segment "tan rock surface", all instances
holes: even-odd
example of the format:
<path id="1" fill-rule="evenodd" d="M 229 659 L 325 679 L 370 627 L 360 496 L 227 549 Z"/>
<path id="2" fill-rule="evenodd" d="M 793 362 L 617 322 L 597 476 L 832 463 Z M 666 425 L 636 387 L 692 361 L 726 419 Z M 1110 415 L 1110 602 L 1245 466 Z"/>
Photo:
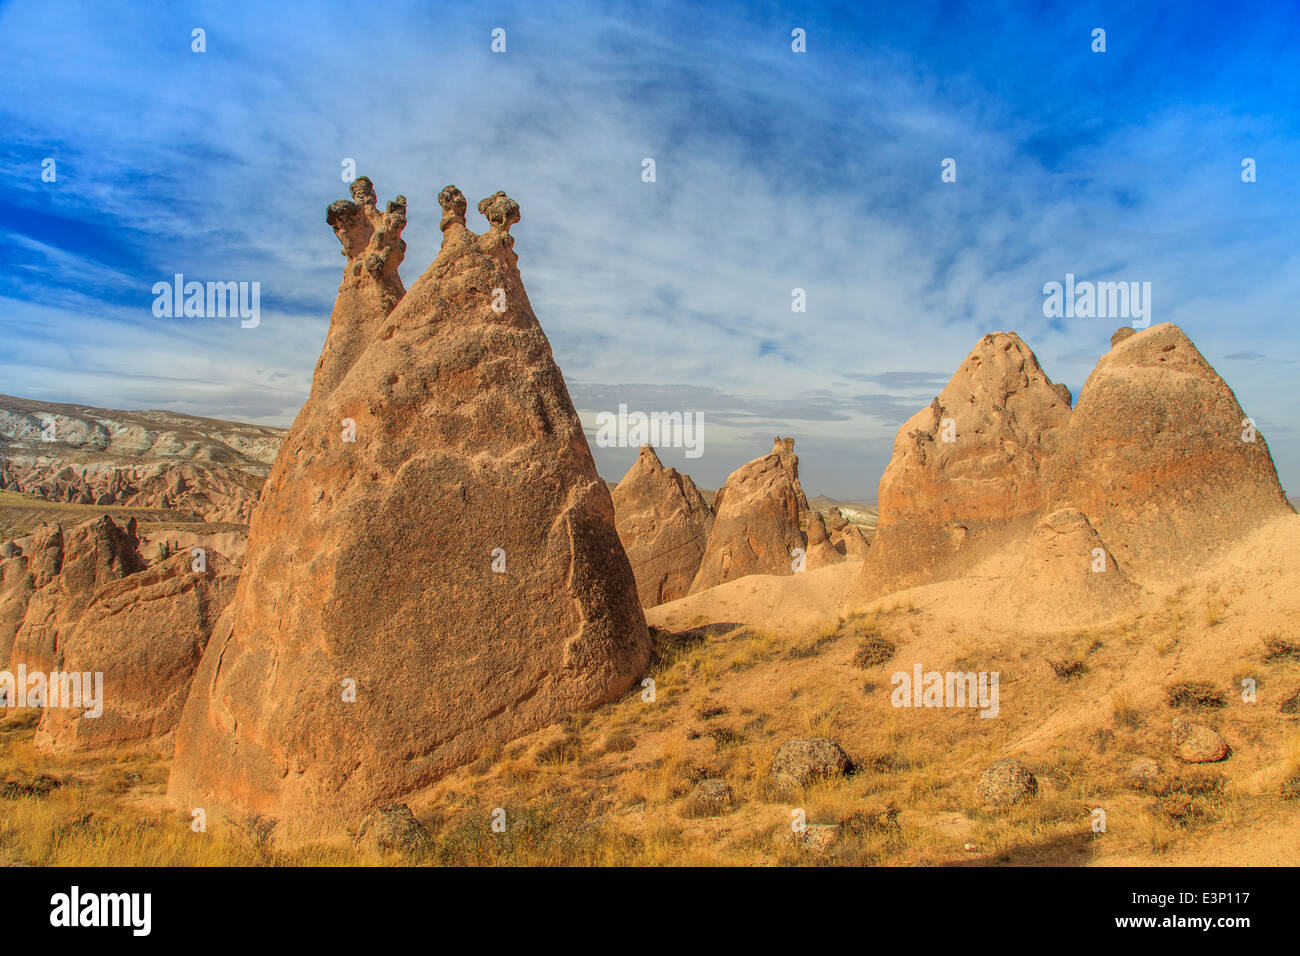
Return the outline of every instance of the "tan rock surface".
<path id="1" fill-rule="evenodd" d="M 34 534 L 24 555 L 8 559 L 5 563 L 17 562 L 22 571 L 6 569 L 2 577 L 9 582 L 11 574 L 27 573 L 28 585 L 15 587 L 9 607 L 0 610 L 0 619 L 13 619 L 25 591 L 26 597 L 7 660 L 10 671 L 23 664 L 29 671 L 50 671 L 58 666 L 61 658 L 60 643 L 72 633 L 101 586 L 143 570 L 146 564 L 136 551 L 135 527 L 120 528 L 108 516 L 65 530 L 60 526 L 47 526 Z M 0 634 L 0 648 L 6 638 Z"/>
<path id="2" fill-rule="evenodd" d="M 219 615 L 234 594 L 236 579 L 233 566 L 217 551 L 206 551 L 203 571 L 196 570 L 194 556 L 187 551 L 99 587 L 73 630 L 59 640 L 59 669 L 70 672 L 103 674 L 103 713 L 96 717 L 86 717 L 84 709 L 54 708 L 44 710 L 36 737 L 37 745 L 50 751 L 83 750 L 125 745 L 146 745 L 155 751 L 170 751 L 171 739 L 198 663 Z"/>
<path id="3" fill-rule="evenodd" d="M 793 551 L 804 548 L 805 540 L 799 526 L 800 513 L 807 510 L 807 500 L 798 479 L 798 459 L 793 450 L 794 440 L 777 436 L 771 453 L 746 464 L 732 473 L 714 500 L 715 520 L 705 553 L 690 590 L 694 594 L 711 587 L 751 574 L 793 575 Z"/>
<path id="4" fill-rule="evenodd" d="M 844 560 L 845 555 L 836 550 L 829 537 L 824 519 L 818 512 L 809 512 L 807 519 L 805 567 L 809 571 Z"/>
<path id="5" fill-rule="evenodd" d="M 1071 414 L 1069 390 L 1050 381 L 1032 351 L 1013 333 L 992 333 L 983 337 L 930 407 L 917 413 L 901 427 L 879 489 L 879 521 L 861 577 L 850 594 L 850 603 L 863 603 L 896 590 L 963 576 L 997 549 L 1028 533 L 1043 501 L 1043 471 Z"/>
<path id="6" fill-rule="evenodd" d="M 643 607 L 650 607 L 685 596 L 699 567 L 713 522 L 712 509 L 689 476 L 663 466 L 652 446 L 642 445 L 638 458 L 612 493 L 617 530 L 636 579 L 638 592 Z"/>
<path id="7" fill-rule="evenodd" d="M 1119 565 L 1138 577 L 1162 576 L 1202 564 L 1211 553 L 1269 521 L 1293 512 L 1280 487 L 1265 438 L 1256 432 L 1254 442 L 1242 441 L 1246 416 L 1234 394 L 1179 328 L 1165 323 L 1118 338 L 1085 383 L 1044 486 L 1049 508 L 1073 507 L 1086 513 L 1099 534 L 1114 548 Z"/>

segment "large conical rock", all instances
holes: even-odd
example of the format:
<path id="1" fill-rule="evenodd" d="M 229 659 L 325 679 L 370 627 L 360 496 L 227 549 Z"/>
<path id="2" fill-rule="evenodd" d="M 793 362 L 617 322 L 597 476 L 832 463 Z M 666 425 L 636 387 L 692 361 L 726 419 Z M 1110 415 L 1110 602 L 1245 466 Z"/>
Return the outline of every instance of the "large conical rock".
<path id="1" fill-rule="evenodd" d="M 213 635 L 182 717 L 169 793 L 183 807 L 204 807 L 212 821 L 255 814 L 276 821 L 276 838 L 286 844 L 339 835 L 369 811 L 424 786 L 493 745 L 548 724 L 564 714 L 611 700 L 632 685 L 648 661 L 648 636 L 631 569 L 617 536 L 610 493 L 597 473 L 577 415 L 523 287 L 509 233 L 520 207 L 501 192 L 478 204 L 492 226 L 483 236 L 466 229 L 464 196 L 451 185 L 441 192 L 443 242 L 438 257 L 389 314 L 389 269 L 399 249 L 396 220 L 385 220 L 387 258 L 362 241 L 374 211 L 330 208 L 348 257 L 344 283 L 312 392 L 277 457 L 252 522 L 237 595 Z"/>
<path id="2" fill-rule="evenodd" d="M 1048 474 L 1047 497 L 1050 509 L 1072 507 L 1086 513 L 1102 538 L 1115 550 L 1117 561 L 1132 574 L 1162 576 L 1197 564 L 1219 545 L 1238 540 L 1265 521 L 1290 513 L 1263 435 L 1251 431 L 1235 395 L 1178 327 L 1163 323 L 1132 334 L 1118 334 L 1086 382 Z"/>
<path id="3" fill-rule="evenodd" d="M 809 507 L 798 478 L 798 459 L 793 450 L 794 440 L 777 437 L 772 452 L 741 467 L 730 475 L 714 500 L 715 520 L 703 559 L 691 587 L 691 594 L 749 574 L 793 574 L 794 550 L 805 548 L 804 536 L 799 527 L 799 515 Z"/>
<path id="4" fill-rule="evenodd" d="M 686 596 L 702 559 L 713 520 L 713 511 L 689 476 L 663 466 L 651 445 L 642 445 L 638 458 L 612 493 L 618 533 L 632 567 L 642 607 L 650 607 Z"/>
<path id="5" fill-rule="evenodd" d="M 964 576 L 983 560 L 1016 537 L 1028 535 L 1043 499 L 1042 469 L 1056 448 L 1058 437 L 1070 417 L 1070 391 L 1049 381 L 1032 350 L 1013 332 L 984 335 L 931 406 L 917 413 L 901 427 L 879 489 L 879 521 L 864 568 L 850 595 L 850 603 L 864 603 L 896 590 Z"/>

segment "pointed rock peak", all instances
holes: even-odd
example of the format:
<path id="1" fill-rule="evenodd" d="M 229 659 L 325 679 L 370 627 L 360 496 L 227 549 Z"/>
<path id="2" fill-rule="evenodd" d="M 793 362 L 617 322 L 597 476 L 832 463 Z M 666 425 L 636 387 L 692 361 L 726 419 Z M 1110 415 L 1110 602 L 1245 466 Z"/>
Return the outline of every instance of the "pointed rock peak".
<path id="1" fill-rule="evenodd" d="M 782 438 L 780 435 L 775 437 L 772 453 L 783 455 L 793 455 L 795 440 L 792 438 Z"/>
<path id="2" fill-rule="evenodd" d="M 372 181 L 363 175 L 353 181 L 350 188 L 352 200 L 340 200 L 328 205 L 325 220 L 334 230 L 342 245 L 342 254 L 349 260 L 345 270 L 344 283 L 362 284 L 371 278 L 399 298 L 402 291 L 398 270 L 405 254 L 406 245 L 401 235 L 406 223 L 406 198 L 400 195 L 390 202 L 382 214 L 377 209 L 377 198 Z"/>
<path id="3" fill-rule="evenodd" d="M 1152 368 L 1173 369 L 1207 379 L 1219 380 L 1218 374 L 1181 329 L 1172 323 L 1163 323 L 1123 336 L 1124 329 L 1118 330 L 1112 338 L 1112 349 L 1100 358 L 1097 368 Z"/>
<path id="4" fill-rule="evenodd" d="M 821 514 L 817 512 L 810 512 L 807 525 L 808 544 L 810 548 L 816 545 L 828 542 L 828 534 L 825 522 Z"/>

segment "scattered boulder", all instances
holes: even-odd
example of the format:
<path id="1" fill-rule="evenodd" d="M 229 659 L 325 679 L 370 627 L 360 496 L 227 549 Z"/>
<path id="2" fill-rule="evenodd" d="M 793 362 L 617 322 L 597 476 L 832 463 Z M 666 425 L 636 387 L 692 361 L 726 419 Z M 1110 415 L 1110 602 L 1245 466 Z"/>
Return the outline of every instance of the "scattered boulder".
<path id="1" fill-rule="evenodd" d="M 1151 758 L 1142 757 L 1133 761 L 1126 772 L 1126 778 L 1131 786 L 1140 790 L 1146 790 L 1155 788 L 1162 778 L 1162 772 L 1159 763 Z"/>
<path id="2" fill-rule="evenodd" d="M 637 460 L 612 492 L 617 531 L 633 571 L 641 604 L 647 608 L 686 596 L 700 565 L 713 523 L 713 511 L 690 477 L 664 467 L 651 445 L 643 445 Z"/>
<path id="3" fill-rule="evenodd" d="M 1039 786 L 1037 779 L 1023 763 L 1014 759 L 1004 759 L 996 762 L 985 770 L 977 785 L 977 791 L 987 805 L 997 808 L 1003 808 L 1031 798 L 1038 794 Z"/>
<path id="4" fill-rule="evenodd" d="M 1181 760 L 1191 763 L 1209 763 L 1222 761 L 1228 757 L 1230 749 L 1220 734 L 1208 727 L 1198 724 L 1193 724 L 1179 718 L 1174 718 L 1172 724 L 1172 741 L 1176 756 Z"/>
<path id="5" fill-rule="evenodd" d="M 850 525 L 848 520 L 838 507 L 830 507 L 827 511 L 825 518 L 825 523 L 828 531 L 833 537 Z"/>
<path id="6" fill-rule="evenodd" d="M 521 218 L 518 204 L 500 192 L 478 203 L 491 228 L 480 236 L 466 228 L 466 198 L 453 185 L 441 190 L 443 243 L 435 261 L 403 295 L 396 269 L 404 253 L 405 202 L 400 197 L 379 214 L 373 186 L 357 180 L 352 201 L 333 204 L 326 216 L 344 246 L 344 277 L 310 395 L 280 450 L 253 516 L 238 589 L 205 652 L 178 730 L 168 796 L 181 807 L 208 807 L 210 823 L 255 811 L 276 822 L 275 840 L 288 847 L 342 833 L 368 809 L 401 799 L 497 745 L 619 696 L 639 678 L 649 658 L 649 638 L 631 567 L 617 535 L 611 495 L 596 471 L 582 426 L 522 283 L 509 230 Z"/>
<path id="7" fill-rule="evenodd" d="M 771 774 L 777 789 L 783 793 L 801 789 L 819 781 L 846 774 L 852 769 L 851 761 L 838 743 L 828 738 L 793 739 L 782 745 L 773 759 Z"/>
<path id="8" fill-rule="evenodd" d="M 419 849 L 427 839 L 428 833 L 415 817 L 407 804 L 395 803 L 373 809 L 364 816 L 358 828 L 355 842 L 360 849 L 383 853 L 392 852 L 412 852 Z"/>
<path id="9" fill-rule="evenodd" d="M 700 781 L 686 798 L 683 815 L 689 817 L 709 817 L 722 815 L 735 807 L 735 797 L 731 787 L 725 780 L 718 778 L 709 778 Z"/>
<path id="10" fill-rule="evenodd" d="M 1123 333 L 1086 381 L 1047 473 L 1046 498 L 1049 509 L 1072 507 L 1084 513 L 1114 552 L 1119 565 L 1138 580 L 1150 575 L 1165 577 L 1188 567 L 1203 567 L 1206 555 L 1240 539 L 1265 522 L 1293 512 L 1278 481 L 1267 443 L 1248 421 L 1233 392 L 1178 327 L 1163 323 L 1132 334 Z"/>
<path id="11" fill-rule="evenodd" d="M 806 824 L 802 829 L 796 830 L 790 827 L 783 827 L 775 832 L 774 841 L 779 848 L 783 848 L 792 846 L 797 850 L 815 855 L 822 855 L 831 852 L 842 839 L 842 828 L 836 824 Z"/>
<path id="12" fill-rule="evenodd" d="M 794 440 L 777 437 L 771 453 L 748 463 L 731 474 L 714 499 L 715 519 L 701 563 L 690 590 L 692 594 L 750 574 L 793 575 L 793 552 L 804 547 L 805 541 L 799 526 L 799 517 L 808 505 L 798 478 L 798 459 L 793 450 Z"/>
<path id="13" fill-rule="evenodd" d="M 879 520 L 868 557 L 849 597 L 852 604 L 864 604 L 896 590 L 965 576 L 985 557 L 1029 533 L 1043 501 L 1043 469 L 1057 448 L 1059 437 L 1070 418 L 1069 390 L 1050 381 L 1030 348 L 1014 333 L 992 333 L 978 343 L 931 406 L 913 415 L 900 429 L 879 490 Z"/>

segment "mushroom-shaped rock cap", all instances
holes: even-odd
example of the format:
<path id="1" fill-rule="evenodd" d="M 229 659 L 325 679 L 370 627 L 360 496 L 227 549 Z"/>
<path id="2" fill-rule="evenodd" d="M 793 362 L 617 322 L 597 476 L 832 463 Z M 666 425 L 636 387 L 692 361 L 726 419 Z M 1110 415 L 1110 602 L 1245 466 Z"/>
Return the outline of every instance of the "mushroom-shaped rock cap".
<path id="1" fill-rule="evenodd" d="M 400 195 L 388 203 L 383 214 L 376 209 L 377 198 L 373 184 L 369 178 L 362 176 L 353 181 L 350 190 L 353 200 L 338 200 L 327 206 L 326 221 L 334 230 L 341 243 L 343 256 L 360 262 L 349 263 L 348 271 L 360 277 L 362 261 L 366 271 L 375 276 L 385 276 L 395 280 L 398 267 L 404 257 L 405 247 L 401 234 L 406 224 L 407 199 Z"/>
<path id="2" fill-rule="evenodd" d="M 466 225 L 466 218 L 467 202 L 462 192 L 454 185 L 449 184 L 442 189 L 438 197 L 439 204 L 443 211 L 443 217 L 439 227 L 445 232 L 452 224 Z"/>
<path id="3" fill-rule="evenodd" d="M 504 191 L 498 191 L 491 196 L 479 201 L 477 208 L 479 212 L 489 220 L 494 230 L 508 232 L 511 226 L 520 220 L 521 216 L 519 204 L 508 197 Z"/>

